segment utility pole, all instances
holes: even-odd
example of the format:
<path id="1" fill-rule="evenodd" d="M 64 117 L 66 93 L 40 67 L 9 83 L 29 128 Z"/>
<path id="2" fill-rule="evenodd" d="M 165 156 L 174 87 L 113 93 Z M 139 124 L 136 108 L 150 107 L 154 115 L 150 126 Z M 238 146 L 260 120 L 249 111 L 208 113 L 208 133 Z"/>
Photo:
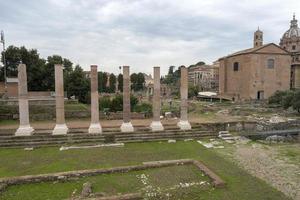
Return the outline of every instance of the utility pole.
<path id="1" fill-rule="evenodd" d="M 5 51 L 5 42 L 4 33 L 2 29 L 1 34 L 1 39 L 0 41 L 3 45 L 3 63 L 4 67 L 3 65 L 4 69 L 4 80 L 5 92 L 4 96 L 8 95 L 7 94 L 7 79 L 6 75 L 7 77 L 6 70 L 6 66 Z"/>

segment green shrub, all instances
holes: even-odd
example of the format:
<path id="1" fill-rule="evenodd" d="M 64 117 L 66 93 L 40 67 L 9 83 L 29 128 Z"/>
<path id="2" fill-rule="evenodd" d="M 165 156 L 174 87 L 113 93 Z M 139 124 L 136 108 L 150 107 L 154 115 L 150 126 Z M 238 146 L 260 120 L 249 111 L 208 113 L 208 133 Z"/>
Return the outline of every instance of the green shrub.
<path id="1" fill-rule="evenodd" d="M 282 104 L 283 97 L 289 92 L 287 91 L 276 91 L 273 95 L 269 97 L 268 102 L 270 104 Z"/>
<path id="2" fill-rule="evenodd" d="M 195 86 L 189 85 L 188 92 L 188 98 L 190 98 L 197 97 L 199 92 L 200 91 L 198 86 Z"/>
<path id="3" fill-rule="evenodd" d="M 123 97 L 121 95 L 117 95 L 112 99 L 111 104 L 110 110 L 113 112 L 122 111 L 123 109 Z"/>
<path id="4" fill-rule="evenodd" d="M 151 115 L 152 113 L 152 104 L 146 103 L 141 103 L 143 104 L 138 104 L 133 108 L 134 112 L 145 113 L 147 115 Z"/>
<path id="5" fill-rule="evenodd" d="M 297 110 L 299 114 L 300 112 L 300 90 L 299 90 L 295 92 L 293 99 L 293 101 L 292 105 L 293 109 Z"/>
<path id="6" fill-rule="evenodd" d="M 132 95 L 130 97 L 131 111 L 133 111 L 133 110 L 138 103 L 139 102 L 138 98 Z"/>
<path id="7" fill-rule="evenodd" d="M 282 101 L 281 103 L 283 108 L 286 109 L 287 109 L 292 106 L 295 93 L 294 91 L 287 91 L 285 95 L 282 97 Z"/>
<path id="8" fill-rule="evenodd" d="M 104 97 L 100 99 L 99 102 L 99 110 L 103 111 L 108 108 L 109 110 L 111 109 L 112 101 L 111 102 L 110 97 Z"/>

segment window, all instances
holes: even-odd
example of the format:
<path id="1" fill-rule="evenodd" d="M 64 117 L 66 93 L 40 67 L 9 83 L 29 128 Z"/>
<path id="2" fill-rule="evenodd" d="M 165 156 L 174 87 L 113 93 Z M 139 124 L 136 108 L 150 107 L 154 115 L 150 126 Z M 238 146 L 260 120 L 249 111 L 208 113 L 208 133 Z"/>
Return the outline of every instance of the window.
<path id="1" fill-rule="evenodd" d="M 267 62 L 267 66 L 269 69 L 273 69 L 274 67 L 275 60 L 273 59 L 268 59 Z"/>
<path id="2" fill-rule="evenodd" d="M 294 44 L 292 47 L 292 50 L 296 50 L 296 46 Z"/>
<path id="3" fill-rule="evenodd" d="M 234 62 L 233 67 L 234 72 L 235 71 L 239 71 L 239 63 L 238 62 Z"/>

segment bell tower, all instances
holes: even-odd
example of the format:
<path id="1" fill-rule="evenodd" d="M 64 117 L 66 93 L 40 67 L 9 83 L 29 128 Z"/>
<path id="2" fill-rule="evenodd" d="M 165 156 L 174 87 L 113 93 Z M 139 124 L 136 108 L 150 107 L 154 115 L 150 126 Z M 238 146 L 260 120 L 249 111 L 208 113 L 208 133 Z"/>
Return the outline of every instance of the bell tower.
<path id="1" fill-rule="evenodd" d="M 256 30 L 254 33 L 254 43 L 253 47 L 256 48 L 254 47 L 259 47 L 263 45 L 263 33 L 259 28 L 258 26 L 257 32 Z"/>

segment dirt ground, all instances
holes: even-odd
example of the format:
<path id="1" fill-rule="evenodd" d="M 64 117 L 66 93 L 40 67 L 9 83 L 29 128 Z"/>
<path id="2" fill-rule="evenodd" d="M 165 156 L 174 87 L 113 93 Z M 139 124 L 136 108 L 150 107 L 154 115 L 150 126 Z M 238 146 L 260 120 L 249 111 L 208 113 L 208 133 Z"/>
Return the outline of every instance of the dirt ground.
<path id="1" fill-rule="evenodd" d="M 215 150 L 222 154 L 227 158 L 232 160 L 251 174 L 265 181 L 271 185 L 284 193 L 288 196 L 296 200 L 300 200 L 300 143 L 288 144 L 274 144 L 270 145 L 252 142 L 248 144 L 226 144 L 224 149 Z"/>

